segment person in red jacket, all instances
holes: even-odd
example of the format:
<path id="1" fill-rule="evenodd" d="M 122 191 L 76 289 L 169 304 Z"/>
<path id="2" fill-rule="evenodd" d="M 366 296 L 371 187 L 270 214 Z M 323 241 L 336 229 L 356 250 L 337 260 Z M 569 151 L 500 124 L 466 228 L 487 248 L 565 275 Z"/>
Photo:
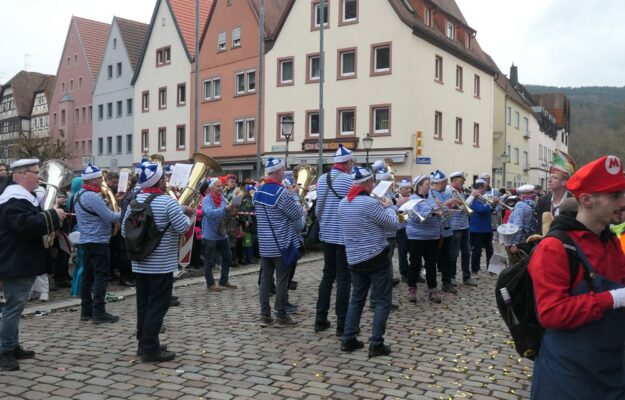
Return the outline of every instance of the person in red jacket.
<path id="1" fill-rule="evenodd" d="M 614 234 L 609 229 L 610 224 L 621 222 L 620 217 L 625 208 L 625 179 L 621 160 L 613 156 L 605 156 L 586 165 L 576 172 L 567 183 L 567 188 L 577 199 L 579 206 L 577 216 L 563 212 L 555 219 L 551 229 L 564 230 L 575 242 L 587 258 L 592 269 L 592 286 L 584 277 L 584 267 L 581 263 L 578 273 L 571 286 L 568 258 L 562 243 L 556 238 L 547 237 L 539 243 L 529 263 L 529 271 L 533 282 L 537 311 L 540 322 L 546 330 L 534 368 L 531 399 L 625 399 L 625 372 L 623 360 L 625 344 L 625 257 Z"/>

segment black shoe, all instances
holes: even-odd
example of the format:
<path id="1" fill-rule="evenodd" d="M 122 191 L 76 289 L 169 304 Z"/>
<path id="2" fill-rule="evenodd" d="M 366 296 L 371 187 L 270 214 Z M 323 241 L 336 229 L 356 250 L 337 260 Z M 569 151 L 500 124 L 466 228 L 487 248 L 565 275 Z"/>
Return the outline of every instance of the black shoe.
<path id="1" fill-rule="evenodd" d="M 94 315 L 92 318 L 92 323 L 94 324 L 111 323 L 115 323 L 119 321 L 119 317 L 105 312 L 105 313 L 98 315 Z"/>
<path id="2" fill-rule="evenodd" d="M 124 286 L 131 287 L 135 287 L 136 285 L 136 281 L 125 279 L 121 281 L 120 280 L 120 284 Z"/>
<path id="3" fill-rule="evenodd" d="M 0 354 L 0 371 L 15 371 L 20 369 L 19 364 L 14 355 L 14 351 L 8 351 Z"/>
<path id="4" fill-rule="evenodd" d="M 400 279 L 398 278 L 393 278 L 393 282 L 392 283 L 393 287 L 397 286 L 400 282 Z"/>
<path id="5" fill-rule="evenodd" d="M 35 352 L 31 350 L 26 350 L 20 346 L 19 345 L 13 350 L 13 354 L 16 360 L 18 360 L 31 359 L 35 357 Z"/>
<path id="6" fill-rule="evenodd" d="M 143 349 L 139 347 L 136 353 L 137 356 L 142 356 L 143 354 Z M 167 345 L 160 345 L 159 347 L 159 351 L 166 351 L 167 349 Z"/>
<path id="7" fill-rule="evenodd" d="M 378 344 L 380 345 L 370 345 L 368 355 L 370 357 L 385 356 L 390 354 L 391 352 L 391 347 L 387 345 L 383 344 Z"/>
<path id="8" fill-rule="evenodd" d="M 291 290 L 297 290 L 298 285 L 297 281 L 291 281 L 288 286 L 288 289 Z"/>
<path id="9" fill-rule="evenodd" d="M 171 296 L 169 307 L 179 306 L 181 304 L 178 297 L 176 296 Z"/>
<path id="10" fill-rule="evenodd" d="M 330 322 L 326 320 L 327 321 L 316 321 L 314 327 L 315 332 L 325 331 L 326 330 L 331 327 L 331 323 Z"/>
<path id="11" fill-rule="evenodd" d="M 81 312 L 80 321 L 88 321 L 92 319 L 92 314 L 82 314 Z"/>
<path id="12" fill-rule="evenodd" d="M 426 281 L 420 274 L 417 279 L 417 282 L 420 283 L 426 283 Z"/>
<path id="13" fill-rule="evenodd" d="M 352 352 L 352 351 L 364 348 L 364 344 L 363 342 L 356 339 L 357 338 L 351 338 L 353 339 L 346 340 L 342 340 L 341 345 L 341 351 L 348 352 Z"/>
<path id="14" fill-rule="evenodd" d="M 451 283 L 443 285 L 442 290 L 449 293 L 453 293 L 453 294 L 457 293 L 457 289 Z"/>
<path id="15" fill-rule="evenodd" d="M 163 350 L 159 350 L 158 352 L 150 354 L 143 354 L 140 361 L 149 363 L 154 362 L 164 362 L 173 360 L 177 355 L 173 352 Z"/>

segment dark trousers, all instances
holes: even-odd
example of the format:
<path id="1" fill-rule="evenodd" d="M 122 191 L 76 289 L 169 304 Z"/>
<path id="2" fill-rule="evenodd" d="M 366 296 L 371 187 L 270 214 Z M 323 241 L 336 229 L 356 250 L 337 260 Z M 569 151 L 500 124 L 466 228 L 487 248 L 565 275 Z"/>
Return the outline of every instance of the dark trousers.
<path id="1" fill-rule="evenodd" d="M 201 239 L 195 239 L 194 237 L 194 241 L 192 249 L 191 257 L 190 266 L 196 267 L 200 267 L 204 265 L 202 259 L 203 247 Z"/>
<path id="2" fill-rule="evenodd" d="M 337 285 L 336 292 L 336 300 L 335 307 L 337 319 L 337 328 L 343 328 L 349 301 L 351 280 L 346 257 L 345 246 L 330 243 L 322 242 L 324 254 L 324 264 L 323 275 L 319 286 L 317 303 L 316 308 L 316 322 L 323 322 L 327 321 L 328 314 L 333 285 L 335 280 Z"/>
<path id="3" fill-rule="evenodd" d="M 173 273 L 155 274 L 150 274 L 136 273 L 136 280 L 137 325 L 137 333 L 138 347 L 146 354 L 152 354 L 157 353 L 160 345 L 159 338 L 159 333 L 163 324 L 163 320 L 168 310 L 172 293 L 173 283 Z"/>
<path id="4" fill-rule="evenodd" d="M 261 311 L 261 315 L 266 316 L 271 316 L 270 297 L 271 288 L 274 284 L 274 272 L 275 274 L 275 281 L 276 291 L 275 308 L 278 318 L 285 318 L 287 315 L 286 309 L 288 301 L 288 278 L 290 268 L 282 263 L 281 257 L 261 257 L 261 272 L 259 296 Z"/>
<path id="5" fill-rule="evenodd" d="M 459 254 L 461 257 L 461 263 L 463 282 L 471 278 L 470 266 L 471 248 L 470 246 L 469 229 L 463 229 L 461 230 L 455 230 L 452 237 L 451 248 L 451 267 L 452 277 L 455 278 L 457 269 L 457 261 Z"/>
<path id="6" fill-rule="evenodd" d="M 487 268 L 494 251 L 492 242 L 493 236 L 492 232 L 482 233 L 478 233 L 470 232 L 471 252 L 471 271 L 476 274 L 480 269 L 480 263 L 482 251 L 482 247 L 486 249 L 486 256 L 487 260 L 486 264 Z"/>
<path id="7" fill-rule="evenodd" d="M 408 239 L 406 233 L 406 229 L 404 228 L 397 231 L 396 241 L 397 245 L 398 253 L 399 267 L 399 271 L 401 276 L 406 276 L 408 267 Z"/>
<path id="8" fill-rule="evenodd" d="M 413 240 L 409 239 L 408 243 L 410 254 L 410 262 L 407 271 L 408 286 L 416 288 L 417 284 L 418 276 L 420 273 L 423 265 L 421 260 L 425 260 L 426 278 L 427 284 L 429 289 L 435 289 L 437 286 L 437 275 L 436 264 L 437 260 L 439 239 L 429 240 Z"/>
<path id="9" fill-rule="evenodd" d="M 212 271 L 215 263 L 216 256 L 219 254 L 221 258 L 221 274 L 219 282 L 222 286 L 229 282 L 229 272 L 232 261 L 232 254 L 230 250 L 228 239 L 216 240 L 216 241 L 204 239 L 202 241 L 204 247 L 205 257 L 205 278 L 207 287 L 215 285 L 215 282 Z"/>
<path id="10" fill-rule="evenodd" d="M 54 260 L 54 279 L 56 283 L 66 283 L 70 280 L 69 271 L 68 273 L 70 255 L 64 251 L 57 247 L 56 249 L 56 256 Z"/>
<path id="11" fill-rule="evenodd" d="M 83 270 L 81 286 L 81 303 L 83 315 L 100 315 L 105 313 L 105 298 L 107 286 L 110 276 L 109 245 L 104 243 L 88 243 L 82 244 L 83 252 Z"/>
<path id="12" fill-rule="evenodd" d="M 438 258 L 437 262 L 438 264 L 438 268 L 441 272 L 442 276 L 442 281 L 443 285 L 447 285 L 451 283 L 452 274 L 451 255 L 451 250 L 452 236 L 446 237 L 440 239 L 439 245 Z"/>

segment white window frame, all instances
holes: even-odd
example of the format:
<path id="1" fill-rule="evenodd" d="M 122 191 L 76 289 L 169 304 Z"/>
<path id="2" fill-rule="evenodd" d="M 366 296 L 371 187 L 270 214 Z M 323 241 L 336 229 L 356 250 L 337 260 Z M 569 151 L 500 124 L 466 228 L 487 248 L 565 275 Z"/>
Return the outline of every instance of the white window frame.
<path id="1" fill-rule="evenodd" d="M 142 151 L 146 152 L 147 151 L 149 150 L 149 131 L 145 130 L 142 130 L 141 135 L 141 141 Z"/>
<path id="2" fill-rule="evenodd" d="M 356 114 L 356 110 L 354 109 L 348 109 L 344 110 L 339 111 L 339 131 L 340 135 L 354 135 L 355 133 Z M 351 113 L 352 115 L 352 130 L 350 131 L 346 131 L 344 127 L 344 114 L 346 113 Z"/>
<path id="3" fill-rule="evenodd" d="M 462 91 L 463 89 L 463 69 L 461 66 L 457 65 L 456 70 L 456 88 L 457 90 Z"/>
<path id="4" fill-rule="evenodd" d="M 431 12 L 432 12 L 430 8 L 426 7 L 424 11 L 424 23 L 429 27 L 431 27 L 431 19 L 432 15 Z"/>
<path id="5" fill-rule="evenodd" d="M 318 121 L 318 128 L 320 128 L 320 115 L 319 111 L 314 111 L 316 112 L 309 112 L 307 116 L 308 122 L 307 131 L 308 129 L 307 136 L 310 137 L 319 137 L 319 132 L 313 133 L 312 130 L 312 122 L 313 116 L 317 115 Z"/>
<path id="6" fill-rule="evenodd" d="M 481 82 L 480 76 L 476 74 L 475 76 L 474 74 L 474 97 L 480 98 L 480 80 Z"/>
<path id="7" fill-rule="evenodd" d="M 246 73 L 244 72 L 239 72 L 235 74 L 235 94 L 238 95 L 242 95 L 246 93 Z M 242 84 L 242 89 L 241 86 L 241 82 Z"/>
<path id="8" fill-rule="evenodd" d="M 358 20 L 358 0 L 342 0 L 341 14 L 342 12 L 341 19 L 344 24 L 345 23 L 354 22 Z M 348 1 L 352 1 L 355 2 L 356 6 L 356 16 L 353 18 L 346 18 L 346 5 Z"/>
<path id="9" fill-rule="evenodd" d="M 442 56 L 436 55 L 435 58 L 435 80 L 439 82 L 443 82 L 443 60 Z"/>
<path id="10" fill-rule="evenodd" d="M 294 82 L 294 60 L 295 59 L 291 58 L 287 59 L 281 60 L 279 62 L 280 80 L 280 84 L 293 84 Z M 289 80 L 285 80 L 284 77 L 284 64 L 286 63 L 290 63 L 291 65 L 291 79 Z"/>
<path id="11" fill-rule="evenodd" d="M 357 58 L 356 51 L 354 48 L 353 50 L 349 50 L 341 51 L 340 54 L 340 76 L 343 77 L 352 77 L 356 76 L 357 66 L 356 67 Z M 349 72 L 345 72 L 344 68 L 345 64 L 344 61 L 344 57 L 347 55 L 353 55 L 353 71 Z"/>
<path id="12" fill-rule="evenodd" d="M 326 20 L 324 23 L 324 28 L 330 27 L 329 26 L 329 2 L 326 0 L 322 0 L 314 5 L 314 27 L 316 28 L 320 28 L 321 24 L 321 20 L 322 16 L 320 14 L 320 9 L 321 1 L 325 1 L 324 2 L 324 14 L 325 14 L 323 19 Z M 326 14 L 327 16 L 327 21 L 326 19 Z"/>
<path id="13" fill-rule="evenodd" d="M 438 139 L 442 139 L 442 112 L 438 111 L 435 111 L 434 132 L 434 137 Z"/>
<path id="14" fill-rule="evenodd" d="M 239 27 L 232 29 L 232 48 L 236 48 L 241 47 L 241 28 Z"/>
<path id="15" fill-rule="evenodd" d="M 167 133 L 166 129 L 157 128 L 157 132 L 158 150 L 161 151 L 165 151 L 166 149 L 167 142 L 166 137 Z"/>
<path id="16" fill-rule="evenodd" d="M 311 81 L 319 81 L 320 79 L 320 71 L 321 67 L 320 62 L 320 56 L 318 55 L 312 55 L 308 57 L 309 68 L 308 69 L 308 75 L 309 73 L 308 80 Z M 318 63 L 318 67 L 317 71 L 318 75 L 317 76 L 313 76 L 313 60 L 314 60 L 316 59 Z"/>
<path id="17" fill-rule="evenodd" d="M 256 70 L 254 69 L 250 69 L 252 70 L 247 70 L 245 73 L 245 80 L 246 92 L 249 93 L 255 93 L 256 91 Z M 253 77 L 253 82 L 254 86 L 255 87 L 251 88 L 251 81 L 250 77 Z"/>
<path id="18" fill-rule="evenodd" d="M 515 128 L 518 129 L 520 128 L 520 113 L 517 111 L 515 111 Z"/>
<path id="19" fill-rule="evenodd" d="M 203 124 L 202 139 L 204 146 L 216 146 L 221 144 L 221 122 L 212 122 Z M 219 141 L 215 141 L 215 127 L 219 127 Z M 208 135 L 208 141 L 206 140 Z"/>
<path id="20" fill-rule="evenodd" d="M 386 45 L 374 47 L 373 68 L 374 72 L 377 73 L 389 72 L 391 69 L 392 61 L 391 59 L 392 55 L 392 51 L 390 43 L 389 45 Z M 388 49 L 388 67 L 386 68 L 378 68 L 378 51 L 383 49 Z"/>
<path id="21" fill-rule="evenodd" d="M 179 150 L 184 150 L 186 147 L 186 125 L 178 125 L 175 127 L 176 139 L 176 149 Z M 183 128 L 184 132 L 182 136 L 180 134 L 180 129 Z"/>
<path id="22" fill-rule="evenodd" d="M 225 51 L 227 48 L 227 32 L 219 32 L 218 35 L 218 52 Z"/>
<path id="23" fill-rule="evenodd" d="M 256 127 L 255 118 L 249 118 L 245 120 L 246 141 L 249 142 L 254 142 L 255 140 L 255 133 Z M 252 127 L 250 130 L 250 123 L 252 123 Z"/>
<path id="24" fill-rule="evenodd" d="M 373 114 L 372 119 L 372 123 L 373 133 L 378 134 L 388 134 L 390 131 L 390 107 L 386 106 L 387 107 L 377 107 L 373 108 L 372 112 Z M 378 111 L 383 111 L 381 110 L 386 110 L 387 112 L 387 127 L 382 129 L 377 129 L 376 130 L 378 114 L 377 116 Z"/>
<path id="25" fill-rule="evenodd" d="M 159 88 L 158 97 L 158 108 L 161 109 L 166 109 L 167 107 L 167 88 Z"/>
<path id="26" fill-rule="evenodd" d="M 454 40 L 455 40 L 455 25 L 452 23 L 454 22 L 447 21 L 446 24 L 446 35 L 449 39 Z"/>
<path id="27" fill-rule="evenodd" d="M 457 117 L 456 119 L 455 128 L 455 142 L 458 143 L 462 143 L 462 118 Z"/>
<path id="28" fill-rule="evenodd" d="M 478 123 L 474 123 L 473 134 L 473 146 L 475 147 L 479 147 L 479 125 Z"/>
<path id="29" fill-rule="evenodd" d="M 245 126 L 245 119 L 237 119 L 234 121 L 235 129 L 235 136 L 234 134 L 235 139 L 235 143 L 241 143 L 245 142 L 246 137 Z"/>
<path id="30" fill-rule="evenodd" d="M 203 91 L 204 101 L 216 100 L 221 98 L 221 77 L 212 77 L 214 78 L 207 79 L 203 81 Z M 206 92 L 207 84 L 210 94 L 209 92 L 208 97 Z M 217 93 L 217 85 L 219 88 L 219 93 Z M 219 81 L 218 85 L 214 84 Z"/>

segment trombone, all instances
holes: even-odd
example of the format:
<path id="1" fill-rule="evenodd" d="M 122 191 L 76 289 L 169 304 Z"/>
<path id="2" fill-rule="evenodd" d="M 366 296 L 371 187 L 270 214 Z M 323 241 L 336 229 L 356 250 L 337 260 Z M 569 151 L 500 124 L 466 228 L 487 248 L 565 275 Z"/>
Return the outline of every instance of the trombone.
<path id="1" fill-rule="evenodd" d="M 465 201 L 460 194 L 455 188 L 451 188 L 451 191 L 452 197 L 459 199 L 461 203 L 461 207 L 463 207 L 466 211 L 469 217 L 474 213 L 474 212 Z"/>

